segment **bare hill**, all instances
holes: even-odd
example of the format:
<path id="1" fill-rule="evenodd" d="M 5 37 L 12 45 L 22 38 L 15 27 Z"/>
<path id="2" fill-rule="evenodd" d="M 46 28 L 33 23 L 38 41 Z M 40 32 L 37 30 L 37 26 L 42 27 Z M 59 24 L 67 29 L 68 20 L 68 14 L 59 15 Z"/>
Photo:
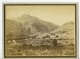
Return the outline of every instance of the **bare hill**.
<path id="1" fill-rule="evenodd" d="M 49 32 L 59 27 L 58 25 L 45 21 L 42 20 L 34 16 L 29 15 L 25 14 L 20 17 L 16 18 L 14 18 L 10 19 L 13 20 L 17 22 L 20 22 L 23 26 L 24 27 L 27 29 L 25 30 L 30 29 L 32 34 L 35 33 L 42 33 Z"/>

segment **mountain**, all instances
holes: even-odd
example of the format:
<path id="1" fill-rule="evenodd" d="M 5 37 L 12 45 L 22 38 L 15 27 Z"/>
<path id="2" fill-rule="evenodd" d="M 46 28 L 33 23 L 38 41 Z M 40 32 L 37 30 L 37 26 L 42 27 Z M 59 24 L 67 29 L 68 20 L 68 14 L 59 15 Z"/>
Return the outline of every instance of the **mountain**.
<path id="1" fill-rule="evenodd" d="M 10 40 L 8 39 L 12 40 L 10 39 L 15 39 L 18 38 L 16 39 L 22 38 L 26 38 L 24 37 L 26 34 L 26 30 L 22 25 L 21 23 L 16 22 L 13 20 L 6 19 L 5 22 L 5 35 L 6 39 Z"/>
<path id="2" fill-rule="evenodd" d="M 13 20 L 17 22 L 20 22 L 23 26 L 24 28 L 25 26 L 26 30 L 30 29 L 30 33 L 32 34 L 37 33 L 46 33 L 47 32 L 48 33 L 53 30 L 59 27 L 58 25 L 45 21 L 42 20 L 34 16 L 29 15 L 25 14 L 20 17 L 10 19 Z"/>
<path id="3" fill-rule="evenodd" d="M 61 26 L 50 33 L 55 34 L 57 33 L 62 35 L 63 39 L 74 39 L 75 37 L 74 38 L 75 34 L 75 26 L 74 22 L 71 21 L 71 22 L 66 23 Z"/>

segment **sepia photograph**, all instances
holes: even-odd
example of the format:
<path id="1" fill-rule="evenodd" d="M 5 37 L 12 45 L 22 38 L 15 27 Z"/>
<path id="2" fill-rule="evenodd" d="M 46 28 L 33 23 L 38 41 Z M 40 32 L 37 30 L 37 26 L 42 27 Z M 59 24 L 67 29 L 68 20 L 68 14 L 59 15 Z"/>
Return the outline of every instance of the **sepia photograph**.
<path id="1" fill-rule="evenodd" d="M 52 58 L 57 57 L 76 57 L 77 55 L 77 37 L 76 33 L 77 31 L 76 21 L 77 23 L 76 14 L 76 4 L 4 4 L 4 56 L 5 58 L 9 57 L 7 58 L 14 57 L 12 58 L 17 57 L 15 58 L 20 57 L 26 58 L 29 57 L 54 57 Z"/>

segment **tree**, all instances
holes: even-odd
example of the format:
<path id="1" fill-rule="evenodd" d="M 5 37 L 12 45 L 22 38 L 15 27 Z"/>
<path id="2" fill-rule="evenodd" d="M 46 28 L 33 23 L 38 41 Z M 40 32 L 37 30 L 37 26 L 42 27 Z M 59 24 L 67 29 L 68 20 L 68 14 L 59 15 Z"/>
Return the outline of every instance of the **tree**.
<path id="1" fill-rule="evenodd" d="M 57 41 L 58 40 L 54 39 L 53 38 L 52 43 L 55 47 L 57 45 Z"/>
<path id="2" fill-rule="evenodd" d="M 31 34 L 31 30 L 32 29 L 28 28 L 26 33 L 29 34 Z"/>

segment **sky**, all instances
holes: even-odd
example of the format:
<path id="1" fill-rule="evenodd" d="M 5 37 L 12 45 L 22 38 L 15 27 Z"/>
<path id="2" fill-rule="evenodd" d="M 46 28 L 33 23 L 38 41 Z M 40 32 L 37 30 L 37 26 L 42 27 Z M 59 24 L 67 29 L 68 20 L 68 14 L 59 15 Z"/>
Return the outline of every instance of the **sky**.
<path id="1" fill-rule="evenodd" d="M 28 14 L 32 16 L 35 16 L 41 19 L 42 20 L 46 21 L 51 22 L 58 25 L 63 25 L 63 24 L 71 21 L 75 21 L 75 5 L 6 5 L 5 8 L 5 15 L 6 17 L 4 18 L 8 19 L 22 16 L 24 14 Z"/>

